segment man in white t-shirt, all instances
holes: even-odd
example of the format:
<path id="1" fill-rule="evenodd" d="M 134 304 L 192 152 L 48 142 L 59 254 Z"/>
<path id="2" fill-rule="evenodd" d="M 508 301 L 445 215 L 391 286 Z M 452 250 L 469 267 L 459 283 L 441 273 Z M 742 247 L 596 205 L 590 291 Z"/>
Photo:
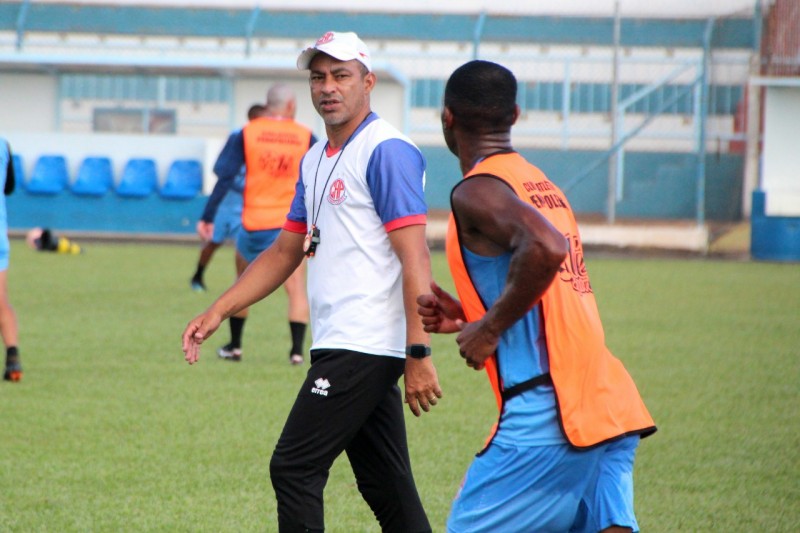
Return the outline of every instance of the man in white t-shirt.
<path id="1" fill-rule="evenodd" d="M 425 159 L 412 142 L 370 110 L 370 94 L 376 83 L 367 46 L 353 33 L 328 32 L 298 56 L 297 67 L 308 71 L 312 102 L 326 124 L 327 140 L 316 143 L 304 157 L 294 199 L 285 224 L 275 243 L 257 258 L 235 284 L 202 314 L 191 321 L 183 333 L 183 350 L 189 364 L 198 361 L 200 344 L 218 328 L 221 321 L 273 292 L 304 258 L 308 256 L 308 290 L 312 329 L 311 366 L 277 444 L 269 468 L 277 499 L 279 531 L 324 531 L 323 493 L 330 466 L 343 451 L 347 453 L 361 492 L 385 532 L 431 532 L 411 471 L 398 379 L 404 374 L 405 400 L 416 417 L 437 403 L 442 394 L 430 355 L 429 337 L 416 313 L 416 296 L 430 292 L 430 257 L 425 238 L 427 208 L 424 201 Z"/>

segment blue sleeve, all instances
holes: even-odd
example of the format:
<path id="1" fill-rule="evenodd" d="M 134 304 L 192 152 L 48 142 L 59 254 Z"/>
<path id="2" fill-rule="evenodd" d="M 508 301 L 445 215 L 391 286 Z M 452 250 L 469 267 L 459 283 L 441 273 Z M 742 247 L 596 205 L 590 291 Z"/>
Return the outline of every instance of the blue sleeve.
<path id="1" fill-rule="evenodd" d="M 234 182 L 234 179 L 218 179 L 211 194 L 208 199 L 202 215 L 200 219 L 209 223 L 213 222 L 220 204 L 229 190 L 230 190 Z"/>
<path id="2" fill-rule="evenodd" d="M 233 178 L 238 174 L 241 167 L 245 164 L 243 134 L 241 129 L 229 135 L 225 145 L 219 155 L 213 169 L 219 179 Z"/>
<path id="3" fill-rule="evenodd" d="M 390 139 L 379 144 L 374 151 L 367 166 L 367 180 L 377 213 L 384 225 L 396 219 L 410 216 L 428 214 L 424 196 L 424 185 L 426 162 L 420 151 L 409 143 L 400 139 Z"/>
<path id="4" fill-rule="evenodd" d="M 15 171 L 13 163 L 13 157 L 10 146 L 7 141 L 0 138 L 0 148 L 2 148 L 2 157 L 0 157 L 0 172 L 4 173 L 3 192 L 5 196 L 12 194 L 15 188 Z M 4 158 L 6 162 L 2 162 Z"/>
<path id="5" fill-rule="evenodd" d="M 242 131 L 240 130 L 231 134 L 227 140 L 225 145 L 219 155 L 213 169 L 218 179 L 212 192 L 207 202 L 201 218 L 204 222 L 213 222 L 215 215 L 220 204 L 227 193 L 234 184 L 236 178 L 244 164 L 244 148 Z"/>
<path id="6" fill-rule="evenodd" d="M 300 175 L 295 187 L 295 195 L 290 206 L 289 212 L 287 215 L 287 219 L 294 222 L 300 222 L 306 225 L 307 219 L 307 213 L 304 196 L 305 190 L 303 183 L 302 166 L 302 162 L 301 164 Z"/>

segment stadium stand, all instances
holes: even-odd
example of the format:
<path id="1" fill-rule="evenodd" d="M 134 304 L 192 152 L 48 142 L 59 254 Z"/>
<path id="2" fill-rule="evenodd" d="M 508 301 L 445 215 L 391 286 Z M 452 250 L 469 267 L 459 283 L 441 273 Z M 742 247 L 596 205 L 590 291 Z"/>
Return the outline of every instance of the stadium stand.
<path id="1" fill-rule="evenodd" d="M 38 158 L 29 180 L 26 181 L 24 187 L 27 192 L 31 194 L 44 195 L 56 195 L 63 191 L 67 186 L 69 182 L 69 178 L 66 161 L 65 157 L 60 155 L 43 155 Z"/>
<path id="2" fill-rule="evenodd" d="M 178 200 L 191 199 L 195 197 L 199 194 L 202 187 L 202 165 L 197 160 L 175 160 L 170 166 L 164 185 L 159 189 L 159 193 L 162 198 Z"/>
<path id="3" fill-rule="evenodd" d="M 38 121 L 55 136 L 137 134 L 164 142 L 150 153 L 134 140 L 110 154 L 115 164 L 131 157 L 151 156 L 163 170 L 174 159 L 194 158 L 202 162 L 206 187 L 179 187 L 168 176 L 159 190 L 155 176 L 148 186 L 130 188 L 124 177 L 117 189 L 118 197 L 154 195 L 153 201 L 188 208 L 188 203 L 169 202 L 173 197 L 190 198 L 211 190 L 214 178 L 209 160 L 251 102 L 263 96 L 263 87 L 278 78 L 299 84 L 304 81 L 294 68 L 297 51 L 329 28 L 356 30 L 373 51 L 381 83 L 373 101 L 376 111 L 402 128 L 424 152 L 430 172 L 425 197 L 433 210 L 448 210 L 449 187 L 461 176 L 442 139 L 439 112 L 445 80 L 455 67 L 475 57 L 504 63 L 520 78 L 518 101 L 522 114 L 514 130 L 515 146 L 537 162 L 559 185 L 572 187 L 570 194 L 578 214 L 594 216 L 607 212 L 608 158 L 614 144 L 612 124 L 623 144 L 619 150 L 617 215 L 624 218 L 690 218 L 730 221 L 742 218 L 744 153 L 728 147 L 745 143 L 744 129 L 734 127 L 734 114 L 743 112 L 751 61 L 760 44 L 761 12 L 739 1 L 715 0 L 702 15 L 687 18 L 678 13 L 622 15 L 619 46 L 615 48 L 613 15 L 506 15 L 488 12 L 415 13 L 332 9 L 319 13 L 302 10 L 231 5 L 201 6 L 63 2 L 0 2 L 0 83 L 12 76 L 43 91 L 55 88 L 51 112 L 54 119 Z M 32 112 L 20 110 L 5 119 L 25 143 Z M 27 158 L 35 158 L 39 146 L 30 141 L 21 151 Z M 172 149 L 181 139 L 197 143 L 197 150 Z M 318 117 L 306 107 L 299 118 L 311 126 Z M 619 77 L 612 77 L 613 56 L 619 54 Z M 611 94 L 616 91 L 620 107 L 614 117 Z M 65 155 L 75 159 L 86 156 L 73 150 Z M 187 211 L 187 221 L 197 214 Z"/>
<path id="4" fill-rule="evenodd" d="M 113 186 L 113 174 L 111 160 L 107 157 L 93 157 L 86 157 L 82 162 L 75 180 L 70 189 L 73 194 L 84 196 L 95 196 L 97 197 L 105 195 Z"/>
<path id="5" fill-rule="evenodd" d="M 158 181 L 155 160 L 147 158 L 132 158 L 125 165 L 120 182 L 115 191 L 118 196 L 130 198 L 144 198 L 150 196 L 156 189 Z"/>

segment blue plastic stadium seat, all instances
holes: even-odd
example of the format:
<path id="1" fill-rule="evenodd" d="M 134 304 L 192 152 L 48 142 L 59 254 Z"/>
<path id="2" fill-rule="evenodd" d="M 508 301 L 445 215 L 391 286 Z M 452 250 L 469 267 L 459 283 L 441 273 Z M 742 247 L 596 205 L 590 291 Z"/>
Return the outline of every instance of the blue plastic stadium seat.
<path id="1" fill-rule="evenodd" d="M 75 181 L 71 187 L 71 192 L 77 195 L 88 196 L 102 196 L 106 194 L 113 185 L 113 174 L 111 160 L 107 157 L 86 157 L 80 167 Z"/>
<path id="2" fill-rule="evenodd" d="M 34 167 L 33 172 L 30 178 L 25 184 L 25 190 L 32 194 L 55 195 L 63 191 L 66 187 L 69 181 L 67 167 L 65 158 L 60 155 L 42 155 L 38 159 Z"/>
<path id="3" fill-rule="evenodd" d="M 20 188 L 24 188 L 25 178 L 24 166 L 22 156 L 18 154 L 12 154 L 12 163 L 15 176 L 15 185 Z"/>
<path id="4" fill-rule="evenodd" d="M 132 197 L 141 198 L 149 196 L 155 191 L 157 184 L 157 174 L 155 161 L 148 158 L 132 158 L 125 165 L 120 182 L 115 191 L 120 197 Z"/>
<path id="5" fill-rule="evenodd" d="M 202 185 L 202 167 L 199 161 L 184 159 L 173 161 L 170 167 L 164 184 L 159 192 L 161 197 L 169 199 L 190 199 L 196 197 L 200 192 Z"/>

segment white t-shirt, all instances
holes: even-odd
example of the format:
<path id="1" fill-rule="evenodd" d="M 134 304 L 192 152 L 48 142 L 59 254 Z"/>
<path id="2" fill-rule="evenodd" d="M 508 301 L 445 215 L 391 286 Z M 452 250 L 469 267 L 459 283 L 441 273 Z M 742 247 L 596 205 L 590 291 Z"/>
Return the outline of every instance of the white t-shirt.
<path id="1" fill-rule="evenodd" d="M 425 224 L 427 209 L 424 198 L 425 160 L 416 145 L 373 112 L 359 127 L 348 142 L 337 152 L 331 154 L 326 141 L 317 142 L 304 157 L 295 197 L 284 229 L 307 232 L 313 224 L 320 230 L 320 240 L 315 255 L 308 259 L 308 291 L 313 342 L 311 349 L 344 349 L 385 356 L 405 357 L 406 333 L 401 264 L 389 241 L 388 232 L 411 224 Z"/>

